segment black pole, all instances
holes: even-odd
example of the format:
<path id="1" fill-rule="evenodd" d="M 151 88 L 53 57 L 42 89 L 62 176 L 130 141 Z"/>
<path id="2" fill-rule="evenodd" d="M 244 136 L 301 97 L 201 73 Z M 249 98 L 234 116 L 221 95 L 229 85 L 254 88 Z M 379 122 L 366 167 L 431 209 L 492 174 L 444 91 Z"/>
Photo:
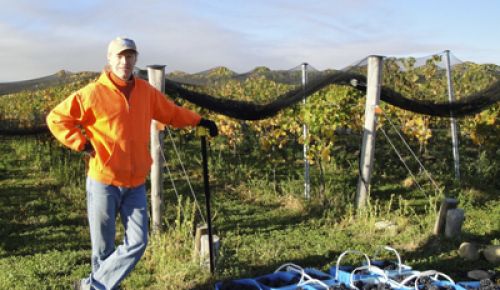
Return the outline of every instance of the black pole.
<path id="1" fill-rule="evenodd" d="M 210 193 L 209 180 L 208 170 L 207 151 L 207 147 L 206 136 L 201 136 L 202 157 L 203 161 L 203 176 L 204 180 L 205 198 L 206 202 L 207 220 L 208 232 L 209 244 L 210 266 L 210 271 L 213 275 L 215 268 L 215 263 L 213 245 L 213 239 L 211 221 Z"/>

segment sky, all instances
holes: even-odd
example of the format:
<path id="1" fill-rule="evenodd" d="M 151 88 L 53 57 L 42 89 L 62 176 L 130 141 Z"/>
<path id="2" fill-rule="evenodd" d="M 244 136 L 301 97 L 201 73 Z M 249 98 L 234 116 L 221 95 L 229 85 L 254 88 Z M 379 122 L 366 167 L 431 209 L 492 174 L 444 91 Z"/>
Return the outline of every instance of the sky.
<path id="1" fill-rule="evenodd" d="M 341 69 L 370 55 L 422 57 L 450 50 L 454 56 L 464 61 L 500 64 L 500 38 L 497 31 L 500 27 L 500 1 L 496 0 L 414 0 L 388 0 L 380 1 L 358 0 L 179 0 L 124 0 L 120 1 L 92 0 L 32 0 L 0 0 L 0 82 L 26 80 L 49 75 L 63 69 L 74 72 L 85 71 L 101 71 L 106 63 L 106 53 L 108 42 L 119 35 L 135 39 L 139 51 L 138 68 L 153 64 L 166 64 L 166 71 L 200 72 L 218 66 L 224 66 L 238 73 L 243 73 L 264 65 L 271 69 L 289 69 L 306 62 L 318 69 Z"/>

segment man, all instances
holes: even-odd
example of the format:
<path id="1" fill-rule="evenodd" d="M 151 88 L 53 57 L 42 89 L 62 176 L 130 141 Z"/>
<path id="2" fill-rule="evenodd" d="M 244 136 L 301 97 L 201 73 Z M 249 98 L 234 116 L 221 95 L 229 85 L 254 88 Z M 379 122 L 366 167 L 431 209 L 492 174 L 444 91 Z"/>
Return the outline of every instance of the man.
<path id="1" fill-rule="evenodd" d="M 108 64 L 97 81 L 88 85 L 71 95 L 55 107 L 47 116 L 47 123 L 51 132 L 58 140 L 71 149 L 87 153 L 90 157 L 86 183 L 88 216 L 92 248 L 92 270 L 90 276 L 75 283 L 75 289 L 116 289 L 122 280 L 130 273 L 144 253 L 148 237 L 148 224 L 146 192 L 144 184 L 152 163 L 148 148 L 151 121 L 155 120 L 177 128 L 200 125 L 208 128 L 212 136 L 217 135 L 217 127 L 213 121 L 203 119 L 196 113 L 178 106 L 166 99 L 164 95 L 145 81 L 134 77 L 132 73 L 137 60 L 138 53 L 135 42 L 131 39 L 118 37 L 109 43 L 107 56 Z M 115 237 L 116 231 L 115 218 L 119 213 L 125 232 L 123 243 L 115 248 Z"/>

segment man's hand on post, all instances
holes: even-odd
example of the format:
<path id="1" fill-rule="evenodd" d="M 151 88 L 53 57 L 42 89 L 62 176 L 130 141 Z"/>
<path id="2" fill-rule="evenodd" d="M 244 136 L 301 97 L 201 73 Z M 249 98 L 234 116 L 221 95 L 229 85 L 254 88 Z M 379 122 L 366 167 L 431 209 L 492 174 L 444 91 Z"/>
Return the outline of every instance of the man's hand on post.
<path id="1" fill-rule="evenodd" d="M 216 123 L 211 120 L 206 119 L 202 118 L 199 123 L 198 126 L 201 126 L 206 128 L 209 129 L 209 133 L 211 137 L 214 137 L 218 135 L 218 129 Z"/>

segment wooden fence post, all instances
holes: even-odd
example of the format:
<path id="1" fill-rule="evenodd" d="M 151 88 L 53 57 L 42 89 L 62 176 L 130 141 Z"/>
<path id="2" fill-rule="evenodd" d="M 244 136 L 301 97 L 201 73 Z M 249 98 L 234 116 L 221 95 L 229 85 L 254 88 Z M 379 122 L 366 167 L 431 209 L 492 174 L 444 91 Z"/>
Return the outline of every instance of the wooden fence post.
<path id="1" fill-rule="evenodd" d="M 163 140 L 164 135 L 162 131 L 159 130 L 157 122 L 153 120 L 151 124 L 151 138 L 150 149 L 153 162 L 151 168 L 151 205 L 152 233 L 158 233 L 162 231 L 161 219 L 163 210 L 163 201 L 162 188 L 163 180 L 162 176 L 163 172 L 162 160 Z M 165 80 L 165 65 L 151 65 L 147 67 L 149 83 L 162 92 L 164 92 Z"/>
<path id="2" fill-rule="evenodd" d="M 356 196 L 356 206 L 358 210 L 365 207 L 367 198 L 369 191 L 370 183 L 372 172 L 375 148 L 376 125 L 377 121 L 375 111 L 379 103 L 382 79 L 383 56 L 368 56 L 367 89 L 365 111 L 365 115 L 364 130 L 362 147 L 360 157 L 359 174 Z"/>
<path id="3" fill-rule="evenodd" d="M 442 202 L 440 208 L 436 221 L 435 226 L 433 232 L 436 235 L 442 235 L 445 231 L 446 219 L 448 210 L 457 208 L 458 201 L 456 199 L 450 198 L 445 198 Z"/>

